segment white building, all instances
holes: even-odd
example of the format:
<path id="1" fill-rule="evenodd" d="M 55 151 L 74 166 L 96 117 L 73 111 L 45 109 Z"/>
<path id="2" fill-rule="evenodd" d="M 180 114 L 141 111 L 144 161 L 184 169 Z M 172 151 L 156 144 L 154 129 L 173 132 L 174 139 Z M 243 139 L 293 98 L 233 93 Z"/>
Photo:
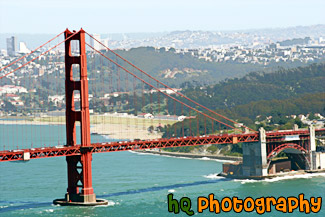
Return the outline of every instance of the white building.
<path id="1" fill-rule="evenodd" d="M 186 117 L 187 116 L 182 116 L 184 115 L 178 117 L 178 121 L 184 121 Z"/>
<path id="2" fill-rule="evenodd" d="M 27 54 L 25 53 L 30 53 L 30 51 L 27 47 L 25 43 L 26 42 L 19 42 L 19 53 L 22 53 Z"/>
<path id="3" fill-rule="evenodd" d="M 24 106 L 24 105 L 23 101 L 19 100 L 9 100 L 10 103 L 15 106 Z"/>
<path id="4" fill-rule="evenodd" d="M 27 93 L 27 89 L 23 87 L 19 86 L 11 85 L 3 85 L 5 86 L 0 86 L 0 96 L 6 94 L 10 94 L 23 93 Z"/>
<path id="5" fill-rule="evenodd" d="M 94 49 L 99 50 L 103 48 L 103 46 L 98 42 L 96 40 L 100 41 L 101 42 L 100 34 L 92 34 L 92 36 L 97 40 L 92 39 L 94 38 L 90 38 L 90 44 Z"/>
<path id="6" fill-rule="evenodd" d="M 159 90 L 160 92 L 164 92 L 170 95 L 171 94 L 175 94 L 183 89 L 171 88 L 159 88 Z M 143 91 L 146 93 L 155 93 L 159 91 L 155 89 L 153 89 L 149 91 Z"/>
<path id="7" fill-rule="evenodd" d="M 108 47 L 109 43 L 109 39 L 103 39 L 102 38 L 101 43 L 105 45 L 104 46 Z M 101 48 L 101 49 L 105 49 L 102 45 Z"/>
<path id="8" fill-rule="evenodd" d="M 148 113 L 144 115 L 144 118 L 147 119 L 153 119 L 154 117 L 152 114 Z"/>
<path id="9" fill-rule="evenodd" d="M 54 96 L 50 96 L 49 95 L 48 100 L 52 102 L 56 105 L 63 103 L 64 103 L 65 97 L 64 95 L 52 95 Z"/>

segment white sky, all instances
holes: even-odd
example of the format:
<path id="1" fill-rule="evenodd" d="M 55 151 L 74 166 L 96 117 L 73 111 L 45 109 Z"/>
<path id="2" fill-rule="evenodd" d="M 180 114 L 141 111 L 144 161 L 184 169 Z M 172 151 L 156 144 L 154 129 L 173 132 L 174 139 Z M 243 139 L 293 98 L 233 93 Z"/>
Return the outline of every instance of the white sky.
<path id="1" fill-rule="evenodd" d="M 180 30 L 232 30 L 297 26 L 304 25 L 325 24 L 325 0 L 221 0 L 113 0 L 17 0 L 0 0 L 0 33 L 57 33 L 63 31 L 67 26 L 71 29 L 78 29 L 82 26 L 87 32 L 106 33 L 151 32 L 158 32 Z"/>

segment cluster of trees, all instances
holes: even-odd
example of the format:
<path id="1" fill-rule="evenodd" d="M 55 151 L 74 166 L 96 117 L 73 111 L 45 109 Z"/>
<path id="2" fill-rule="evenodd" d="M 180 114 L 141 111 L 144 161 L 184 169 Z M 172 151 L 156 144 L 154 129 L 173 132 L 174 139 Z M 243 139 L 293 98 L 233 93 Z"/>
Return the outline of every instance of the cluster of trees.
<path id="1" fill-rule="evenodd" d="M 278 100 L 298 97 L 303 94 L 312 93 L 318 93 L 325 92 L 325 63 L 320 64 L 312 64 L 308 66 L 289 69 L 280 69 L 276 72 L 270 73 L 263 72 L 259 73 L 255 72 L 250 73 L 242 78 L 229 79 L 214 85 L 208 86 L 202 90 L 199 87 L 189 88 L 184 91 L 184 95 L 191 96 L 192 99 L 210 108 L 220 109 L 231 108 L 235 106 L 246 104 L 254 101 L 278 99 Z"/>
<path id="2" fill-rule="evenodd" d="M 264 127 L 266 130 L 285 129 L 292 129 L 294 124 L 296 124 L 300 127 L 304 127 L 303 123 L 297 118 L 294 119 L 289 116 L 295 114 L 311 114 L 318 113 L 325 114 L 325 93 L 317 93 L 315 94 L 307 94 L 300 97 L 281 100 L 272 100 L 268 101 L 264 100 L 260 101 L 252 102 L 248 104 L 236 106 L 229 109 L 220 109 L 215 111 L 218 113 L 230 118 L 247 126 L 257 131 L 260 127 Z M 195 119 L 187 119 L 182 122 L 178 122 L 171 126 L 166 126 L 163 129 L 163 137 L 177 136 L 176 137 L 201 135 L 214 133 L 233 132 L 232 129 L 222 124 L 220 124 L 216 121 L 212 121 L 199 114 Z M 209 115 L 231 126 L 234 124 L 217 116 L 209 113 Z M 265 122 L 266 118 L 272 116 L 269 122 Z M 260 124 L 255 124 L 255 122 L 260 122 Z"/>
<path id="3" fill-rule="evenodd" d="M 280 42 L 280 45 L 283 46 L 290 46 L 298 44 L 308 44 L 308 43 L 311 39 L 310 37 L 307 37 L 303 38 L 297 38 L 285 40 Z"/>

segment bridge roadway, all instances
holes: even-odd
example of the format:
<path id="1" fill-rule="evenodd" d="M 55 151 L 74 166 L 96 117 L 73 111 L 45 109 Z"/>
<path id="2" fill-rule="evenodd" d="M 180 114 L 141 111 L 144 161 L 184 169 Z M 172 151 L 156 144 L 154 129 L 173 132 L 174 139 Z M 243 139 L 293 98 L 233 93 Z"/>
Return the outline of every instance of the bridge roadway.
<path id="1" fill-rule="evenodd" d="M 105 143 L 95 143 L 88 147 L 81 147 L 80 145 L 72 146 L 64 146 L 46 147 L 17 150 L 12 150 L 0 151 L 0 161 L 13 161 L 31 159 L 55 157 L 79 155 L 84 151 L 89 151 L 93 153 L 138 150 L 146 149 L 165 148 L 188 146 L 192 146 L 214 144 L 231 144 L 253 142 L 259 142 L 259 137 L 258 133 L 248 133 L 246 134 L 228 134 L 216 135 L 198 136 L 177 138 L 148 140 L 111 142 Z M 286 135 L 299 135 L 300 139 L 308 138 L 309 134 L 309 130 L 299 130 L 295 131 L 281 131 L 273 132 L 271 131 L 266 133 L 267 139 L 267 143 L 284 143 Z M 316 136 L 324 136 L 325 132 L 325 128 L 315 130 Z"/>

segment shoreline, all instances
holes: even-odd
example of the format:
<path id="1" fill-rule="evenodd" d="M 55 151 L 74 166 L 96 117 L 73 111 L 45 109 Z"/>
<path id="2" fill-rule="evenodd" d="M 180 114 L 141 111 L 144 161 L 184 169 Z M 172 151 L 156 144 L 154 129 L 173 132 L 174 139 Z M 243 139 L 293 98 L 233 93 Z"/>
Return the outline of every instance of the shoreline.
<path id="1" fill-rule="evenodd" d="M 197 154 L 189 153 L 171 152 L 167 152 L 162 150 L 158 151 L 152 150 L 138 150 L 135 152 L 142 153 L 146 153 L 159 155 L 164 156 L 181 157 L 185 157 L 193 159 L 198 159 L 207 158 L 210 160 L 230 161 L 232 162 L 237 161 L 241 161 L 242 159 L 242 157 L 231 156 L 219 155 L 215 155 Z"/>
<path id="2" fill-rule="evenodd" d="M 217 175 L 217 176 L 231 179 L 248 180 L 262 180 L 278 178 L 285 177 L 298 177 L 301 175 L 315 174 L 319 173 L 322 174 L 324 173 L 325 175 L 325 169 L 320 169 L 318 170 L 301 170 L 286 172 L 279 173 L 266 175 L 267 176 L 248 176 L 234 175 L 226 174 L 222 172 Z"/>

